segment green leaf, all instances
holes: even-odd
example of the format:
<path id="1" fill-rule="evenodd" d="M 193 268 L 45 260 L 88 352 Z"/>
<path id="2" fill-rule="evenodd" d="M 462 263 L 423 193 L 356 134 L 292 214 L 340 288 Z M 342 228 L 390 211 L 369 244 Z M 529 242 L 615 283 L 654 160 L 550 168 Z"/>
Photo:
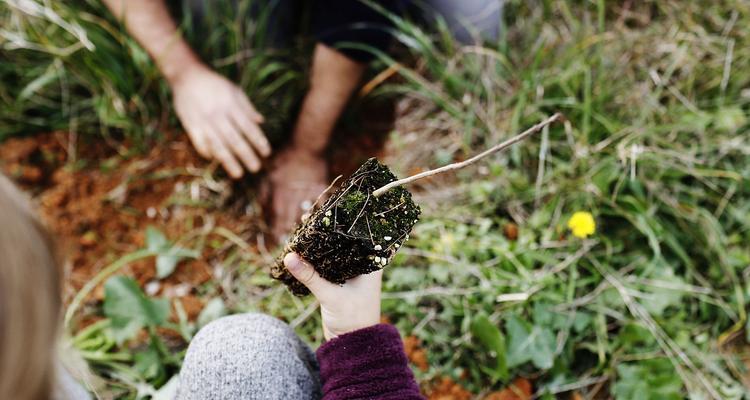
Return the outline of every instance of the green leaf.
<path id="1" fill-rule="evenodd" d="M 624 347 L 631 348 L 638 346 L 652 346 L 655 342 L 653 336 L 648 329 L 636 323 L 628 323 L 622 327 L 617 337 Z"/>
<path id="2" fill-rule="evenodd" d="M 111 327 L 114 339 L 119 344 L 131 338 L 143 327 L 155 327 L 161 325 L 167 320 L 169 313 L 169 302 L 165 299 L 148 299 L 132 278 L 117 276 L 109 279 L 105 284 L 104 313 L 111 321 Z"/>
<path id="3" fill-rule="evenodd" d="M 548 369 L 552 367 L 554 362 L 556 343 L 555 337 L 551 330 L 535 325 L 534 326 L 516 316 L 511 316 L 506 323 L 506 329 L 509 339 L 508 347 L 507 364 L 510 368 L 523 364 L 530 361 L 538 368 L 543 369 Z"/>
<path id="4" fill-rule="evenodd" d="M 199 329 L 211 322 L 227 314 L 227 310 L 223 300 L 217 297 L 208 302 L 197 317 L 197 323 Z"/>
<path id="5" fill-rule="evenodd" d="M 721 131 L 730 132 L 734 132 L 747 122 L 747 117 L 741 108 L 737 107 L 727 107 L 719 109 L 715 115 L 714 120 L 715 127 Z"/>
<path id="6" fill-rule="evenodd" d="M 165 235 L 159 230 L 152 226 L 148 226 L 146 230 L 146 246 L 148 250 L 159 251 L 169 247 L 170 244 Z"/>
<path id="7" fill-rule="evenodd" d="M 156 257 L 156 278 L 162 279 L 172 274 L 179 262 L 184 259 L 191 258 L 196 258 L 200 255 L 197 251 L 186 249 L 173 245 L 162 232 L 150 225 L 146 230 L 146 248 L 151 251 L 158 253 Z"/>
<path id="8" fill-rule="evenodd" d="M 170 249 L 166 250 L 164 254 L 161 254 L 156 257 L 156 269 L 157 273 L 156 275 L 158 279 L 162 279 L 172 274 L 179 262 L 184 259 L 196 259 L 199 255 L 197 251 L 176 247 L 171 247 Z"/>
<path id="9" fill-rule="evenodd" d="M 471 334 L 481 343 L 483 347 L 489 351 L 491 357 L 495 359 L 495 363 L 490 369 L 492 376 L 495 381 L 500 380 L 507 380 L 509 376 L 506 358 L 506 349 L 505 338 L 499 328 L 493 324 L 485 314 L 481 314 L 474 318 L 471 324 Z"/>
<path id="10" fill-rule="evenodd" d="M 26 100 L 51 83 L 60 78 L 62 67 L 55 65 L 55 62 L 51 62 L 45 72 L 25 86 L 18 96 L 18 101 L 22 101 Z"/>
<path id="11" fill-rule="evenodd" d="M 612 394 L 619 400 L 673 400 L 683 399 L 682 390 L 683 385 L 681 379 L 675 372 L 674 368 L 669 360 L 664 358 L 628 363 L 617 364 L 617 378 L 612 388 Z"/>
<path id="12" fill-rule="evenodd" d="M 683 304 L 684 291 L 678 289 L 687 285 L 681 277 L 675 275 L 671 267 L 663 265 L 665 263 L 659 263 L 650 276 L 653 280 L 663 285 L 660 286 L 656 285 L 648 287 L 646 291 L 650 292 L 648 299 L 642 302 L 643 307 L 652 315 L 658 316 L 662 316 L 666 308 L 672 306 L 678 306 Z"/>
<path id="13" fill-rule="evenodd" d="M 147 350 L 136 353 L 134 358 L 135 362 L 134 368 L 140 373 L 142 377 L 149 381 L 156 380 L 164 376 L 165 372 L 163 363 L 161 361 L 159 353 L 152 345 Z"/>

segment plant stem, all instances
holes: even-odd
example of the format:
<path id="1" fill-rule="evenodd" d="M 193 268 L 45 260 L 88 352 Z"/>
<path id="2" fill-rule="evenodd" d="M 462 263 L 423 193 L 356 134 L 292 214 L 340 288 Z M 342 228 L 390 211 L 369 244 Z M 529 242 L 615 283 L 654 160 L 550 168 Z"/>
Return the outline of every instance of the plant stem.
<path id="1" fill-rule="evenodd" d="M 454 163 L 398 180 L 389 183 L 373 191 L 373 196 L 378 197 L 382 195 L 391 189 L 406 184 L 431 176 L 453 170 L 460 169 L 475 163 L 487 156 L 505 149 L 518 142 L 541 130 L 547 126 L 563 117 L 561 113 L 555 113 L 554 115 L 531 127 L 525 131 L 487 150 L 468 159 L 463 161 Z"/>

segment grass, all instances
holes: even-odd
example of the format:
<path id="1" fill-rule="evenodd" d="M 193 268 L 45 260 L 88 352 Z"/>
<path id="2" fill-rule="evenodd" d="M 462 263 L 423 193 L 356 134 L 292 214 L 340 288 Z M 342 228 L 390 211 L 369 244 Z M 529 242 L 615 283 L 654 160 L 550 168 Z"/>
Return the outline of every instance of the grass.
<path id="1" fill-rule="evenodd" d="M 501 42 L 467 47 L 453 43 L 440 25 L 431 33 L 405 20 L 395 19 L 405 63 L 380 54 L 375 70 L 396 65 L 399 78 L 377 88 L 370 96 L 402 95 L 388 163 L 404 177 L 415 167 L 441 166 L 496 143 L 558 110 L 569 120 L 481 166 L 422 184 L 416 199 L 425 212 L 410 241 L 386 271 L 384 313 L 403 333 L 418 336 L 428 354 L 429 368 L 416 374 L 422 383 L 449 375 L 479 396 L 501 388 L 518 375 L 533 379 L 537 395 L 549 399 L 570 392 L 623 399 L 664 398 L 747 398 L 748 376 L 742 357 L 747 357 L 750 244 L 750 138 L 747 131 L 750 73 L 750 5 L 741 1 L 705 2 L 648 1 L 611 4 L 605 1 L 509 1 L 504 19 L 507 26 Z M 143 140 L 176 121 L 167 112 L 168 92 L 141 50 L 90 1 L 74 6 L 45 2 L 66 24 L 50 16 L 30 16 L 12 0 L 0 5 L 0 77 L 0 137 L 59 128 L 107 135 L 110 130 Z M 314 303 L 293 297 L 266 275 L 273 256 L 242 251 L 242 240 L 226 235 L 231 249 L 224 263 L 240 271 L 224 293 L 231 311 L 260 310 L 286 319 L 311 343 L 321 340 Z M 96 367 L 123 398 L 134 398 L 145 383 L 152 390 L 164 384 L 180 362 L 158 345 L 142 352 L 138 362 L 108 336 L 106 325 L 77 334 L 97 356 L 114 359 Z M 255 58 L 230 58 L 254 43 L 232 20 L 219 23 L 231 39 L 208 58 L 228 75 L 242 73 L 251 95 L 274 84 L 257 81 L 245 63 L 262 62 Z M 596 218 L 598 232 L 584 241 L 568 234 L 565 221 L 576 211 L 590 211 Z M 281 56 L 267 79 L 281 81 L 293 94 L 302 89 L 303 75 L 290 75 L 286 67 L 296 60 Z M 183 320 L 180 331 L 188 338 L 197 326 Z M 517 225 L 518 238 L 505 237 L 503 228 Z M 140 321 L 150 331 L 163 320 Z M 292 105 L 297 94 L 280 95 Z"/>

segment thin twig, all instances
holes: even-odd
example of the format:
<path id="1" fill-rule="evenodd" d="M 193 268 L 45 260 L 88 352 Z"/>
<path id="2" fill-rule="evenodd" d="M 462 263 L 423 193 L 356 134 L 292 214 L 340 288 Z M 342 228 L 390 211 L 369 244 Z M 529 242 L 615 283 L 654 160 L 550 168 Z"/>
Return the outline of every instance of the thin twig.
<path id="1" fill-rule="evenodd" d="M 405 178 L 391 182 L 377 189 L 372 193 L 375 197 L 379 197 L 392 188 L 404 185 L 415 181 L 421 179 L 448 171 L 460 169 L 475 163 L 485 157 L 502 150 L 518 142 L 539 131 L 554 122 L 562 118 L 562 114 L 558 113 L 535 125 L 523 132 L 475 156 L 463 161 L 454 163 Z"/>

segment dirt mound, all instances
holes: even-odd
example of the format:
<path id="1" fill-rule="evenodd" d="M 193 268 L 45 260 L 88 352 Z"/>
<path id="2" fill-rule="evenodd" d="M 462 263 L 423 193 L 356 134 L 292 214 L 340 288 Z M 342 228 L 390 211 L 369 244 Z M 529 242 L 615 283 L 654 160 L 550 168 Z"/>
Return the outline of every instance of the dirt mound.
<path id="1" fill-rule="evenodd" d="M 69 262 L 66 271 L 66 295 L 68 299 L 107 264 L 144 245 L 144 233 L 148 226 L 155 226 L 171 240 L 178 240 L 208 225 L 226 228 L 240 237 L 249 238 L 258 233 L 260 217 L 248 211 L 247 202 L 231 205 L 231 186 L 214 182 L 207 183 L 204 173 L 208 163 L 197 155 L 184 135 L 168 135 L 146 152 L 132 150 L 132 146 L 119 143 L 114 147 L 99 139 L 91 138 L 75 140 L 73 136 L 62 133 L 48 133 L 25 138 L 12 138 L 0 144 L 0 156 L 3 171 L 35 197 L 40 215 L 57 236 Z M 216 252 L 206 245 L 206 249 L 199 259 L 183 262 L 171 276 L 159 283 L 158 288 L 153 294 L 166 293 L 180 298 L 189 316 L 195 316 L 202 307 L 202 302 L 193 296 L 194 288 L 212 278 L 210 261 Z M 133 264 L 122 271 L 144 285 L 155 278 L 154 260 L 145 260 Z M 102 293 L 99 289 L 94 296 L 101 299 Z"/>

